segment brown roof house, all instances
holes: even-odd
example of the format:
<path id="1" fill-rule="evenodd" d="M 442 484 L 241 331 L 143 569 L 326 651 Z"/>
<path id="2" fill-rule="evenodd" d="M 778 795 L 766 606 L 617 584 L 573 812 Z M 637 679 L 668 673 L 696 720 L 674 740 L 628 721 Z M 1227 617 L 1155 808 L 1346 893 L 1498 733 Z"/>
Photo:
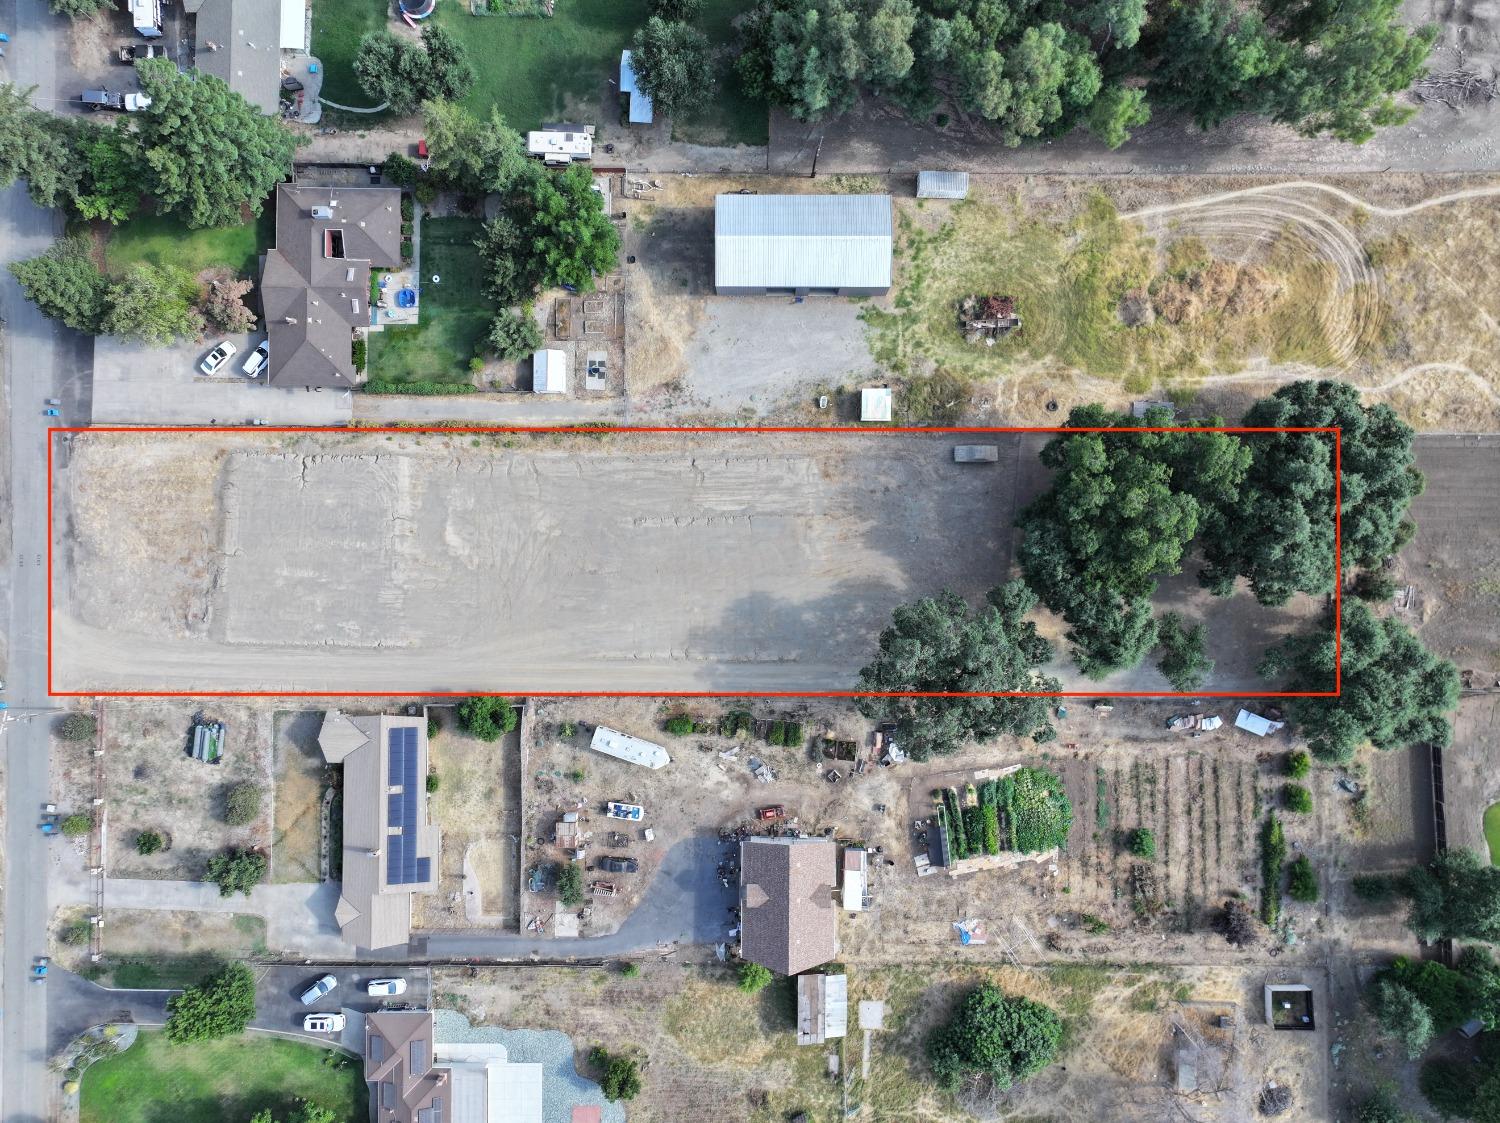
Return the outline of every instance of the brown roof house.
<path id="1" fill-rule="evenodd" d="M 368 1014 L 365 1019 L 365 1078 L 369 1086 L 369 1106 L 372 1123 L 452 1123 L 449 1069 L 433 1067 L 434 1021 L 431 1011 L 383 1011 Z"/>
<path id="2" fill-rule="evenodd" d="M 399 189 L 304 187 L 282 184 L 276 191 L 276 246 L 266 253 L 261 279 L 260 295 L 269 336 L 268 381 L 272 386 L 353 388 L 358 380 L 352 357 L 352 340 L 370 328 L 369 292 L 371 267 L 394 268 L 401 265 L 401 218 Z"/>
<path id="3" fill-rule="evenodd" d="M 349 716 L 332 710 L 326 714 L 318 737 L 326 761 L 343 766 L 343 836 L 341 893 L 335 916 L 345 939 L 359 948 L 374 949 L 407 944 L 410 935 L 413 894 L 437 889 L 440 831 L 429 822 L 427 797 L 428 745 L 425 717 L 396 715 Z"/>
<path id="4" fill-rule="evenodd" d="M 829 838 L 755 838 L 741 843 L 741 957 L 784 975 L 796 975 L 832 960 L 837 954 L 837 916 L 833 901 L 836 881 L 836 848 Z"/>

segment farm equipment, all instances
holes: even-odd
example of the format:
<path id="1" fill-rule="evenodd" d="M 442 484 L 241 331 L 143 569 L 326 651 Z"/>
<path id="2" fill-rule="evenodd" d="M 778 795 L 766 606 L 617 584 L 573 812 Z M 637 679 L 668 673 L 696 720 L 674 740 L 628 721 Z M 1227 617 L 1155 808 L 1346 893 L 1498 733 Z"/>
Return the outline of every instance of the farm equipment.
<path id="1" fill-rule="evenodd" d="M 593 895 L 611 897 L 616 895 L 617 889 L 615 885 L 611 882 L 599 880 L 590 883 L 590 891 Z"/>

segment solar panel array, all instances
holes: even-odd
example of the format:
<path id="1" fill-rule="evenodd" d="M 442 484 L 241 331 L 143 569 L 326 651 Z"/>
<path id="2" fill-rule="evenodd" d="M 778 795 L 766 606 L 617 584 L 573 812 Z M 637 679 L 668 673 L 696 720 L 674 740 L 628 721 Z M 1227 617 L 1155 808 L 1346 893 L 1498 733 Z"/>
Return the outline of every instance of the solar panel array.
<path id="1" fill-rule="evenodd" d="M 387 836 L 387 883 L 393 885 L 423 883 L 431 879 L 431 859 L 417 855 L 417 826 L 419 789 L 417 731 L 413 726 L 389 729 L 388 740 L 388 786 L 401 786 L 401 791 L 388 794 L 387 821 L 389 829 L 400 832 Z"/>

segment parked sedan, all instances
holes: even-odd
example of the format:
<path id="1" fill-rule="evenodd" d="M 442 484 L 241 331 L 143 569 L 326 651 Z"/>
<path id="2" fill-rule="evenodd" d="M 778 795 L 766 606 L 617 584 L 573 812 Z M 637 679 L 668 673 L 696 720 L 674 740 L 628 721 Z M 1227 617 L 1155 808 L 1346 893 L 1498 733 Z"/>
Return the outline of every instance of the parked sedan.
<path id="1" fill-rule="evenodd" d="M 200 371 L 206 375 L 213 375 L 223 368 L 237 352 L 237 346 L 231 341 L 226 340 L 217 345 L 200 363 Z"/>
<path id="2" fill-rule="evenodd" d="M 398 996 L 406 992 L 407 982 L 404 978 L 372 979 L 367 985 L 367 994 L 371 996 Z"/>
<path id="3" fill-rule="evenodd" d="M 320 978 L 307 990 L 301 996 L 301 1002 L 305 1005 L 313 1005 L 337 986 L 337 978 L 331 974 L 326 974 Z"/>
<path id="4" fill-rule="evenodd" d="M 253 378 L 260 374 L 268 362 L 269 350 L 269 340 L 264 340 L 248 355 L 241 368 L 244 375 Z"/>
<path id="5" fill-rule="evenodd" d="M 312 1033 L 339 1033 L 345 1028 L 346 1020 L 345 1015 L 338 1013 L 311 1013 L 304 1016 L 303 1023 L 304 1031 Z"/>
<path id="6" fill-rule="evenodd" d="M 619 856 L 605 856 L 599 860 L 599 868 L 605 871 L 613 873 L 633 873 L 638 872 L 639 864 L 637 860 L 632 858 Z"/>
<path id="7" fill-rule="evenodd" d="M 116 56 L 118 62 L 122 64 L 132 64 L 138 60 L 165 57 L 167 52 L 165 47 L 157 44 L 134 43 L 120 46 Z"/>

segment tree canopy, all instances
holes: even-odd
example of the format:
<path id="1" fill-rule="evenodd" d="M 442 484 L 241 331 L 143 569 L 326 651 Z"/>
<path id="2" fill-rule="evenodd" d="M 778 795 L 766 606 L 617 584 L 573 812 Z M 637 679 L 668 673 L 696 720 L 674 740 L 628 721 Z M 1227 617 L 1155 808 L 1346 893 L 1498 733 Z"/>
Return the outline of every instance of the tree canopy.
<path id="1" fill-rule="evenodd" d="M 1475 940 L 1491 943 L 1500 942 L 1500 868 L 1485 863 L 1472 851 L 1454 848 L 1440 853 L 1431 863 L 1411 870 L 1405 878 L 1405 889 L 1410 899 L 1409 925 L 1420 939 L 1429 942 L 1445 939 Z"/>
<path id="2" fill-rule="evenodd" d="M 741 22 L 740 73 L 749 91 L 809 122 L 846 111 L 863 88 L 923 117 L 949 102 L 993 125 L 997 138 L 1009 146 L 1034 137 L 1058 136 L 1082 124 L 1113 148 L 1150 117 L 1150 103 L 1184 111 L 1205 130 L 1241 113 L 1259 114 L 1312 134 L 1362 143 L 1376 128 L 1406 120 L 1413 112 L 1393 100 L 1420 74 L 1436 30 L 1407 31 L 1399 17 L 1399 0 L 1354 0 L 1337 6 L 1322 0 L 1263 0 L 1243 6 L 1224 0 L 1196 0 L 1169 8 L 1148 24 L 1145 0 L 1085 0 L 1075 5 L 1033 4 L 1017 0 L 762 0 Z"/>
<path id="3" fill-rule="evenodd" d="M 1289 699 L 1289 713 L 1315 756 L 1326 761 L 1345 762 L 1366 742 L 1384 750 L 1426 743 L 1447 745 L 1452 737 L 1448 715 L 1458 705 L 1458 674 L 1453 665 L 1429 652 L 1411 630 L 1395 618 L 1378 618 L 1362 600 L 1346 599 L 1343 603 L 1340 657 L 1339 695 Z M 1313 633 L 1292 636 L 1268 651 L 1258 669 L 1265 678 L 1284 681 L 1292 691 L 1329 691 L 1334 689 L 1335 642 L 1330 615 L 1321 628 Z"/>
<path id="4" fill-rule="evenodd" d="M 882 632 L 875 660 L 860 671 L 859 690 L 884 692 L 978 692 L 1057 691 L 1060 684 L 1036 671 L 1050 659 L 1051 647 L 1024 618 L 1036 599 L 1019 580 L 991 590 L 985 605 L 975 611 L 956 593 L 947 592 L 896 608 L 891 625 Z M 986 740 L 1004 733 L 1047 741 L 1056 735 L 1048 720 L 1046 698 L 980 697 L 940 698 L 862 698 L 858 706 L 866 716 L 896 723 L 898 744 L 916 760 L 954 751 L 969 739 Z"/>
<path id="5" fill-rule="evenodd" d="M 951 1019 L 930 1036 L 927 1048 L 929 1062 L 940 1085 L 955 1089 L 965 1076 L 977 1074 L 989 1077 L 999 1089 L 1009 1088 L 1055 1061 L 1062 1039 L 1062 1023 L 1055 1011 L 1046 1006 L 1022 997 L 1007 995 L 997 987 L 986 983 L 967 994 L 959 1003 Z"/>
<path id="6" fill-rule="evenodd" d="M 516 727 L 518 719 L 510 699 L 491 696 L 477 696 L 468 699 L 458 705 L 456 712 L 460 726 L 471 735 L 483 741 L 493 742 Z"/>
<path id="7" fill-rule="evenodd" d="M 1156 665 L 1175 692 L 1194 693 L 1207 679 L 1214 667 L 1214 661 L 1205 655 L 1207 627 L 1201 622 L 1186 627 L 1176 613 L 1165 613 L 1158 623 L 1157 639 L 1163 654 Z"/>
<path id="8" fill-rule="evenodd" d="M 88 243 L 83 238 L 72 237 L 59 240 L 37 257 L 12 263 L 9 268 L 25 295 L 47 315 L 74 329 L 92 334 L 101 331 L 106 307 L 108 282 L 92 259 Z"/>
<path id="9" fill-rule="evenodd" d="M 169 999 L 167 1005 L 168 1018 L 165 1028 L 166 1039 L 178 1044 L 215 1039 L 242 1033 L 256 1014 L 254 975 L 243 963 L 230 963 L 198 984 Z"/>
<path id="10" fill-rule="evenodd" d="M 366 94 L 399 115 L 413 113 L 425 101 L 435 100 L 458 101 L 468 94 L 476 77 L 464 46 L 440 25 L 429 21 L 422 27 L 420 44 L 383 29 L 369 32 L 361 39 L 353 64 L 356 78 Z"/>
<path id="11" fill-rule="evenodd" d="M 1247 576 L 1258 600 L 1267 605 L 1282 605 L 1297 591 L 1318 595 L 1332 591 L 1335 576 L 1334 437 L 1326 433 L 1259 433 L 1249 442 L 1253 456 L 1235 513 L 1203 546 L 1207 563 L 1199 578 L 1216 592 L 1227 592 L 1236 576 Z M 1376 564 L 1408 542 L 1415 528 L 1405 516 L 1410 503 L 1423 489 L 1423 478 L 1414 466 L 1413 433 L 1386 404 L 1364 407 L 1357 389 L 1341 381 L 1306 381 L 1290 384 L 1252 406 L 1242 421 L 1247 427 L 1340 428 L 1342 563 L 1345 570 Z"/>
<path id="12" fill-rule="evenodd" d="M 152 98 L 151 106 L 135 116 L 135 136 L 140 148 L 141 188 L 155 199 L 158 211 L 178 216 L 189 228 L 239 225 L 245 208 L 255 215 L 275 186 L 290 174 L 297 138 L 276 119 L 262 114 L 220 79 L 198 72 L 184 73 L 168 58 L 139 61 L 136 66 L 142 90 Z"/>
<path id="13" fill-rule="evenodd" d="M 644 27 L 636 31 L 632 44 L 632 65 L 640 88 L 651 97 L 656 108 L 663 113 L 670 114 L 687 105 L 713 96 L 714 79 L 708 39 L 700 30 L 684 22 L 671 22 L 653 15 Z"/>
<path id="14" fill-rule="evenodd" d="M 1431 1014 L 1414 992 L 1385 977 L 1375 983 L 1370 996 L 1371 1007 L 1382 1030 L 1400 1042 L 1408 1058 L 1414 1060 L 1420 1057 L 1432 1040 L 1434 1029 Z"/>

